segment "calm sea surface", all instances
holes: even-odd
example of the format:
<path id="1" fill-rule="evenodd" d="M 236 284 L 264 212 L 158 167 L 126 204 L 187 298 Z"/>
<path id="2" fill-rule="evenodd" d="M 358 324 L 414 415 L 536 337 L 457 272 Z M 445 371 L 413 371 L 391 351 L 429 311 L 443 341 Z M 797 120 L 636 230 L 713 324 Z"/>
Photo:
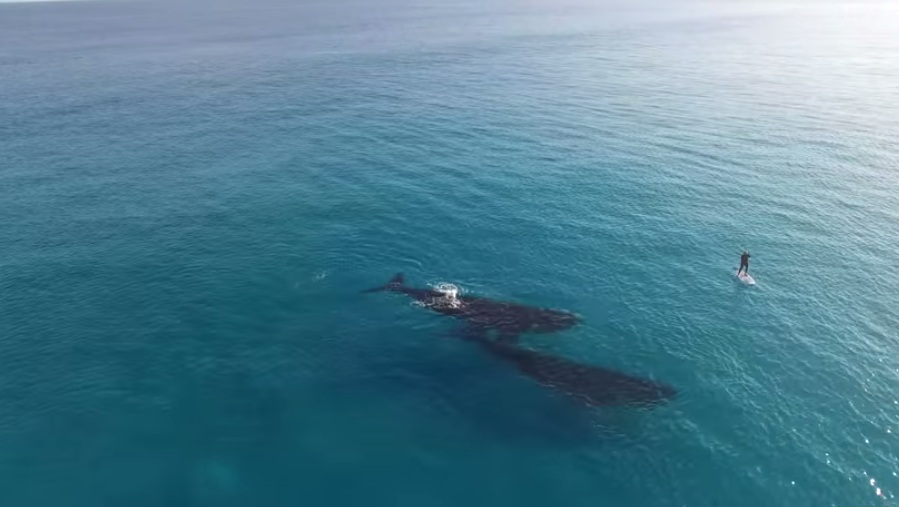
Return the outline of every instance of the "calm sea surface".
<path id="1" fill-rule="evenodd" d="M 7 507 L 457 506 L 838 507 L 897 505 L 899 476 L 899 7 L 890 2 L 513 1 L 315 0 L 199 1 L 0 3 L 0 505 Z M 529 378 L 476 345 L 451 337 L 460 326 L 394 294 L 359 294 L 400 271 L 414 287 L 453 282 L 467 294 L 577 311 L 585 323 L 557 334 L 523 336 L 522 347 L 673 384 L 679 397 L 656 408 L 587 408 Z M 751 250 L 756 287 L 743 286 L 733 275 L 743 248 Z"/>

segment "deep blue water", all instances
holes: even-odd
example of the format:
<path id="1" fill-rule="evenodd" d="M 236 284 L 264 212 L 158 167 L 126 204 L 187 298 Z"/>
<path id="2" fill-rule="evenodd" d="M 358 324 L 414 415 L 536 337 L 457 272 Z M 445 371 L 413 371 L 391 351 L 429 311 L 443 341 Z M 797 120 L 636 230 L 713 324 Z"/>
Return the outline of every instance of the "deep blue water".
<path id="1" fill-rule="evenodd" d="M 85 2 L 0 4 L 0 506 L 281 506 L 296 505 L 489 506 L 892 506 L 899 491 L 899 147 L 899 9 L 886 2 L 703 3 L 680 1 L 455 2 L 266 0 L 261 2 Z M 392 294 L 360 295 L 400 270 L 414 286 L 452 282 L 470 294 L 576 311 L 586 323 L 563 333 L 522 338 L 533 349 L 669 383 L 680 391 L 674 402 L 653 408 L 586 408 L 520 374 L 473 344 L 451 337 L 457 325 Z M 732 276 L 742 248 L 751 249 L 756 287 L 743 286 Z"/>

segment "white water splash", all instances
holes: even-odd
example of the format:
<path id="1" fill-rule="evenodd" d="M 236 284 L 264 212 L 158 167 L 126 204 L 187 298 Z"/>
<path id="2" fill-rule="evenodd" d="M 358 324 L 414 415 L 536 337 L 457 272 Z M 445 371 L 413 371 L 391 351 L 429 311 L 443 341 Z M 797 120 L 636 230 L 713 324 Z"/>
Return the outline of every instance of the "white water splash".
<path id="1" fill-rule="evenodd" d="M 462 291 L 458 286 L 448 283 L 440 283 L 432 285 L 432 286 L 435 291 L 442 294 L 440 300 L 435 303 L 441 306 L 447 306 L 453 308 L 457 308 L 462 305 L 462 301 L 459 297 Z"/>

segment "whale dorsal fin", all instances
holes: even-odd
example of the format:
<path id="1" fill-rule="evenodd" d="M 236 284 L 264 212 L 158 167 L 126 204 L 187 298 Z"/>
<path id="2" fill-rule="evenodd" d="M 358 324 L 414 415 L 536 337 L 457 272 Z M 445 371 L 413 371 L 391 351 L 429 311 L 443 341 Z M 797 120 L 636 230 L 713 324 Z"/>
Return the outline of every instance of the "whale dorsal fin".
<path id="1" fill-rule="evenodd" d="M 377 287 L 363 291 L 363 293 L 369 293 L 387 291 L 396 291 L 402 289 L 405 285 L 404 276 L 402 273 L 398 273 L 389 280 L 387 284 Z"/>
<path id="2" fill-rule="evenodd" d="M 394 288 L 402 287 L 405 285 L 405 281 L 403 273 L 398 273 L 386 284 L 385 288 L 389 289 Z"/>

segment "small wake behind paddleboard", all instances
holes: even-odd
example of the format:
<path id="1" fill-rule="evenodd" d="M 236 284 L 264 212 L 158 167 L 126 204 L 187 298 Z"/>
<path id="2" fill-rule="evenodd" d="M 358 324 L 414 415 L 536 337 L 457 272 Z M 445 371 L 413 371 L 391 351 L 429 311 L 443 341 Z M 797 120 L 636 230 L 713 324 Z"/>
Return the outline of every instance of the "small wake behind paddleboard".
<path id="1" fill-rule="evenodd" d="M 748 285 L 755 285 L 756 283 L 752 276 L 747 273 L 739 273 L 736 275 L 739 280 Z"/>

